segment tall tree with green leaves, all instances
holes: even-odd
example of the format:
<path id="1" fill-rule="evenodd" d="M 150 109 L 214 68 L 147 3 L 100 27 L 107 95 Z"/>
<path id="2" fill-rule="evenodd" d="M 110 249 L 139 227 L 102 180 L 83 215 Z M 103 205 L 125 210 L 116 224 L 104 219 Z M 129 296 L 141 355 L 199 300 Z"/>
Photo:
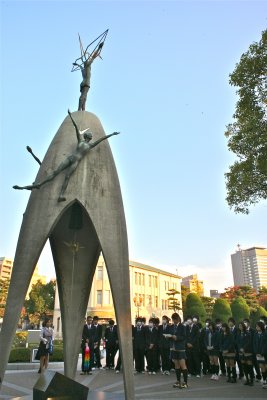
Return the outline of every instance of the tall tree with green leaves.
<path id="1" fill-rule="evenodd" d="M 55 294 L 55 290 L 56 282 L 51 280 L 48 284 L 44 284 L 40 281 L 33 285 L 31 290 L 29 294 L 29 299 L 25 300 L 24 306 L 27 312 L 30 317 L 31 322 L 35 323 L 41 319 L 44 315 L 48 314 L 52 314 L 54 309 Z"/>
<path id="2" fill-rule="evenodd" d="M 243 297 L 239 296 L 232 301 L 231 306 L 232 315 L 234 319 L 235 319 L 237 323 L 241 321 L 246 318 L 249 318 L 250 314 L 250 309 L 248 305 Z"/>
<path id="3" fill-rule="evenodd" d="M 255 327 L 255 324 L 261 319 L 259 318 L 263 316 L 267 317 L 267 312 L 263 307 L 259 306 L 256 311 L 251 314 L 250 317 L 250 321 L 252 326 Z"/>
<path id="4" fill-rule="evenodd" d="M 203 296 L 200 297 L 205 309 L 207 316 L 207 318 L 211 318 L 212 316 L 213 309 L 215 301 L 215 299 L 211 297 Z"/>
<path id="5" fill-rule="evenodd" d="M 198 315 L 201 322 L 203 323 L 207 317 L 207 314 L 199 295 L 195 293 L 190 293 L 186 298 L 185 304 L 185 308 L 183 310 L 184 317 L 196 315 Z"/>
<path id="6" fill-rule="evenodd" d="M 246 53 L 242 54 L 241 58 L 235 69 L 230 75 L 230 84 L 238 88 L 237 91 L 238 99 L 233 117 L 233 122 L 228 125 L 225 135 L 228 139 L 228 147 L 237 157 L 237 159 L 226 174 L 227 200 L 229 206 L 237 213 L 249 213 L 249 206 L 257 203 L 262 199 L 266 200 L 267 196 L 267 115 L 266 111 L 267 101 L 267 28 L 262 34 L 261 40 L 251 45 Z"/>
<path id="7" fill-rule="evenodd" d="M 4 279 L 0 278 L 0 318 L 3 318 L 4 314 L 7 297 L 9 287 L 10 283 L 10 279 Z"/>
<path id="8" fill-rule="evenodd" d="M 177 296 L 177 295 L 181 293 L 175 289 L 171 289 L 165 294 L 167 294 L 169 298 L 168 299 L 169 310 L 173 310 L 175 312 L 182 309 L 180 302 Z"/>
<path id="9" fill-rule="evenodd" d="M 215 302 L 212 315 L 212 319 L 215 320 L 216 318 L 220 318 L 223 322 L 228 322 L 228 317 L 229 319 L 232 315 L 232 313 L 229 302 L 226 299 L 218 298 Z"/>
<path id="10" fill-rule="evenodd" d="M 256 293 L 256 290 L 250 286 L 246 285 L 242 285 L 244 286 L 237 286 L 229 287 L 224 290 L 226 291 L 219 296 L 222 298 L 227 299 L 231 305 L 232 301 L 238 297 L 242 297 L 246 302 L 248 305 L 250 309 L 250 313 L 255 311 L 259 305 Z"/>

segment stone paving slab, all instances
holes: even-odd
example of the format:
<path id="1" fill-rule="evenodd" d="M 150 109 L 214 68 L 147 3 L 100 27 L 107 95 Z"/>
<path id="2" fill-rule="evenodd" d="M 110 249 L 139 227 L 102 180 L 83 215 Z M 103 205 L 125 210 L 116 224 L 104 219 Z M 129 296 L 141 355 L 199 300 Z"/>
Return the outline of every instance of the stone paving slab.
<path id="1" fill-rule="evenodd" d="M 136 394 L 136 400 L 170 400 L 178 398 L 182 400 L 187 399 L 199 399 L 212 400 L 216 399 L 225 400 L 230 400 L 253 399 L 258 400 L 267 398 L 267 390 L 262 388 L 261 383 L 257 383 L 252 387 L 243 386 L 244 381 L 239 381 L 235 384 L 227 383 L 225 377 L 220 377 L 220 381 L 211 381 L 209 376 L 205 376 L 200 379 L 193 377 L 189 379 L 189 389 L 175 389 L 171 387 L 176 380 L 174 372 L 169 376 L 158 374 L 157 375 L 137 374 L 134 378 Z M 114 370 L 95 370 L 92 375 L 86 376 L 82 375 L 78 372 L 75 378 L 76 381 L 89 387 L 90 388 L 88 400 L 125 400 L 124 396 L 123 377 L 122 373 L 116 374 Z M 0 399 L 12 400 L 32 400 L 32 389 L 39 376 L 36 369 L 24 370 L 7 370 L 0 395 Z M 63 368 L 55 368 L 50 364 L 50 369 L 58 372 L 63 373 Z"/>

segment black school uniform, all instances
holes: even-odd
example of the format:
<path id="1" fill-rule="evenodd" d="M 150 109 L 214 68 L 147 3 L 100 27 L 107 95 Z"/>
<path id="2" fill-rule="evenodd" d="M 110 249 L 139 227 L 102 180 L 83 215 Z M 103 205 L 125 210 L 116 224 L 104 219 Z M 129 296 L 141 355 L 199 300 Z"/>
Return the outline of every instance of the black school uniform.
<path id="1" fill-rule="evenodd" d="M 147 368 L 149 373 L 154 372 L 156 372 L 157 368 L 157 355 L 158 337 L 158 333 L 155 327 L 152 328 L 148 327 L 146 329 L 146 346 L 147 364 Z"/>
<path id="2" fill-rule="evenodd" d="M 192 326 L 186 326 L 186 346 L 187 364 L 188 370 L 190 374 L 195 375 L 200 375 L 201 371 L 200 353 L 199 348 L 199 344 L 200 334 L 198 326 L 194 324 L 190 325 Z M 188 344 L 192 346 L 193 347 L 188 347 Z"/>
<path id="3" fill-rule="evenodd" d="M 106 348 L 106 368 L 114 368 L 114 360 L 118 347 L 118 343 L 117 326 L 110 326 L 106 328 L 104 336 Z"/>
<path id="4" fill-rule="evenodd" d="M 134 327 L 133 330 L 133 350 L 135 366 L 136 371 L 140 373 L 144 371 L 145 369 L 145 364 L 144 359 L 145 355 L 146 341 L 145 329 L 144 325 L 139 327 Z"/>
<path id="5" fill-rule="evenodd" d="M 170 334 L 170 326 L 167 324 L 163 325 L 159 325 L 159 350 L 161 359 L 161 363 L 162 371 L 165 372 L 169 372 L 171 368 L 170 351 L 170 343 L 169 339 L 164 337 L 164 334 Z"/>

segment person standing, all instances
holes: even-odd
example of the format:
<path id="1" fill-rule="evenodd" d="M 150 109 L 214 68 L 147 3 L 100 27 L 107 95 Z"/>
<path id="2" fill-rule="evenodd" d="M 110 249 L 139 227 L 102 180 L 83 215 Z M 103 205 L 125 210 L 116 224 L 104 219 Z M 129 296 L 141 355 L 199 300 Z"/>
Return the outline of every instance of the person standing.
<path id="1" fill-rule="evenodd" d="M 177 381 L 173 386 L 175 388 L 180 388 L 180 389 L 188 387 L 188 373 L 186 365 L 186 333 L 185 326 L 181 323 L 181 319 L 178 313 L 172 313 L 172 324 L 170 327 L 170 344 L 171 358 L 174 362 Z M 184 382 L 181 384 L 181 375 L 182 373 Z"/>
<path id="2" fill-rule="evenodd" d="M 188 318 L 187 316 L 186 335 L 186 348 L 187 362 L 188 372 L 193 375 L 194 375 L 198 378 L 200 378 L 201 370 L 201 366 L 199 354 L 199 335 L 200 337 L 199 329 L 197 325 L 193 323 L 193 319 L 190 315 Z"/>
<path id="3" fill-rule="evenodd" d="M 239 354 L 239 358 L 242 364 L 242 371 L 244 371 L 246 379 L 245 385 L 252 386 L 254 377 L 253 368 L 253 340 L 251 332 L 247 331 L 246 326 L 243 321 L 239 323 L 239 328 L 236 339 L 237 349 Z"/>
<path id="4" fill-rule="evenodd" d="M 255 377 L 254 372 L 254 368 L 256 372 L 256 382 L 259 381 L 261 381 L 261 372 L 259 366 L 259 365 L 256 358 L 256 355 L 253 351 L 253 368 L 254 366 L 253 373 L 253 381 Z M 255 329 L 251 327 L 249 319 L 244 319 L 243 321 L 246 326 L 247 331 L 251 333 L 252 338 L 254 338 L 255 333 L 256 335 L 256 331 Z"/>
<path id="5" fill-rule="evenodd" d="M 165 335 L 169 335 L 169 319 L 165 314 L 162 318 L 162 323 L 159 327 L 159 349 L 161 360 L 162 374 L 170 375 L 171 364 L 170 355 L 170 344 L 169 340 Z"/>
<path id="6" fill-rule="evenodd" d="M 219 379 L 219 362 L 220 340 L 221 333 L 218 331 L 214 322 L 210 321 L 208 328 L 208 332 L 206 329 L 204 340 L 205 345 L 207 353 L 209 357 L 211 372 L 212 373 L 211 380 L 215 380 L 218 381 Z"/>
<path id="7" fill-rule="evenodd" d="M 93 320 L 91 316 L 87 316 L 86 322 L 83 328 L 82 339 L 81 347 L 82 351 L 82 370 L 81 375 L 88 374 L 92 374 L 92 369 L 94 357 L 94 344 L 95 332 L 95 328 L 93 324 Z M 88 352 L 87 345 L 89 349 L 89 363 L 88 360 Z M 86 364 L 85 361 L 85 356 L 86 358 Z"/>
<path id="8" fill-rule="evenodd" d="M 146 329 L 146 346 L 147 364 L 148 374 L 152 374 L 154 375 L 156 374 L 157 366 L 157 353 L 158 337 L 158 333 L 154 325 L 154 320 L 152 317 L 149 321 L 148 327 Z"/>
<path id="9" fill-rule="evenodd" d="M 53 332 L 51 319 L 47 318 L 46 317 L 42 324 L 42 328 L 40 332 L 40 343 L 38 351 L 39 352 L 40 360 L 40 367 L 38 371 L 38 373 L 44 372 L 43 371 L 43 370 L 48 368 L 49 358 L 49 354 L 52 354 L 53 350 L 53 336 L 54 332 Z"/>
<path id="10" fill-rule="evenodd" d="M 264 323 L 262 321 L 258 321 L 256 324 L 256 333 L 254 334 L 253 341 L 253 345 L 254 353 L 256 357 L 258 365 L 261 371 L 263 379 L 263 388 L 266 388 L 267 369 L 267 365 L 265 357 L 266 356 L 267 348 L 267 335 L 266 335 Z"/>
<path id="11" fill-rule="evenodd" d="M 222 327 L 221 344 L 220 346 L 221 350 L 227 369 L 227 375 L 228 377 L 227 382 L 236 383 L 236 379 L 237 377 L 235 363 L 236 365 L 235 357 L 236 359 L 236 350 L 234 337 L 232 333 L 230 331 L 228 324 L 224 323 L 223 322 Z"/>
<path id="12" fill-rule="evenodd" d="M 144 363 L 145 355 L 146 342 L 145 327 L 142 323 L 142 319 L 137 317 L 136 321 L 136 325 L 133 329 L 133 351 L 135 367 L 135 371 L 138 373 L 144 373 L 145 371 L 145 361 Z"/>
<path id="13" fill-rule="evenodd" d="M 106 328 L 104 336 L 106 351 L 106 369 L 114 369 L 114 363 L 115 355 L 117 351 L 118 347 L 118 343 L 117 326 L 114 326 L 114 320 L 110 319 L 112 320 L 109 320 L 109 326 Z"/>
<path id="14" fill-rule="evenodd" d="M 211 321 L 209 318 L 205 320 L 205 326 L 201 329 L 200 334 L 200 359 L 202 363 L 202 369 L 203 375 L 207 375 L 206 374 L 211 372 L 210 362 L 208 352 L 205 343 L 205 337 L 208 332 L 209 334 L 209 325 Z"/>
<path id="15" fill-rule="evenodd" d="M 94 316 L 93 319 L 93 323 L 95 327 L 95 331 L 94 348 L 94 367 L 97 368 L 101 368 L 102 366 L 101 364 L 100 347 L 102 336 L 102 327 L 98 322 L 99 320 L 98 316 Z"/>

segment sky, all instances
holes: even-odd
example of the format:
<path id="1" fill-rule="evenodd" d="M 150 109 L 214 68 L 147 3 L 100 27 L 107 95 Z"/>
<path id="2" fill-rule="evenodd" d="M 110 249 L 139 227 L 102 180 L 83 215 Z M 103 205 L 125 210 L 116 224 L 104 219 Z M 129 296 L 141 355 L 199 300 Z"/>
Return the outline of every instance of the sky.
<path id="1" fill-rule="evenodd" d="M 242 55 L 254 41 L 260 41 L 261 33 L 266 28 L 267 14 L 266 1 L 22 1 L 2 0 L 0 4 L 1 16 L 1 94 L 0 99 L 1 143 L 1 198 L 0 202 L 1 220 L 0 256 L 14 258 L 23 213 L 29 198 L 29 191 L 15 191 L 11 186 L 31 184 L 35 179 L 39 167 L 24 148 L 29 145 L 42 160 L 50 143 L 67 114 L 67 109 L 77 110 L 81 72 L 71 72 L 72 64 L 79 55 L 78 32 L 85 46 L 107 29 L 108 35 L 100 58 L 96 59 L 92 66 L 91 86 L 87 101 L 87 110 L 96 114 L 100 119 L 107 135 L 116 130 L 122 134 L 109 140 L 118 171 L 124 203 L 128 233 L 130 259 L 185 276 L 195 272 L 202 279 L 207 293 L 209 289 L 222 290 L 233 284 L 230 254 L 236 251 L 238 242 L 242 248 L 254 246 L 267 246 L 266 231 L 267 205 L 263 202 L 251 208 L 249 215 L 235 214 L 226 204 L 225 173 L 236 158 L 227 150 L 227 141 L 224 135 L 226 125 L 231 122 L 237 99 L 236 88 L 229 86 L 229 76 Z M 49 246 L 46 246 L 39 261 L 39 272 L 50 277 L 55 275 Z"/>

